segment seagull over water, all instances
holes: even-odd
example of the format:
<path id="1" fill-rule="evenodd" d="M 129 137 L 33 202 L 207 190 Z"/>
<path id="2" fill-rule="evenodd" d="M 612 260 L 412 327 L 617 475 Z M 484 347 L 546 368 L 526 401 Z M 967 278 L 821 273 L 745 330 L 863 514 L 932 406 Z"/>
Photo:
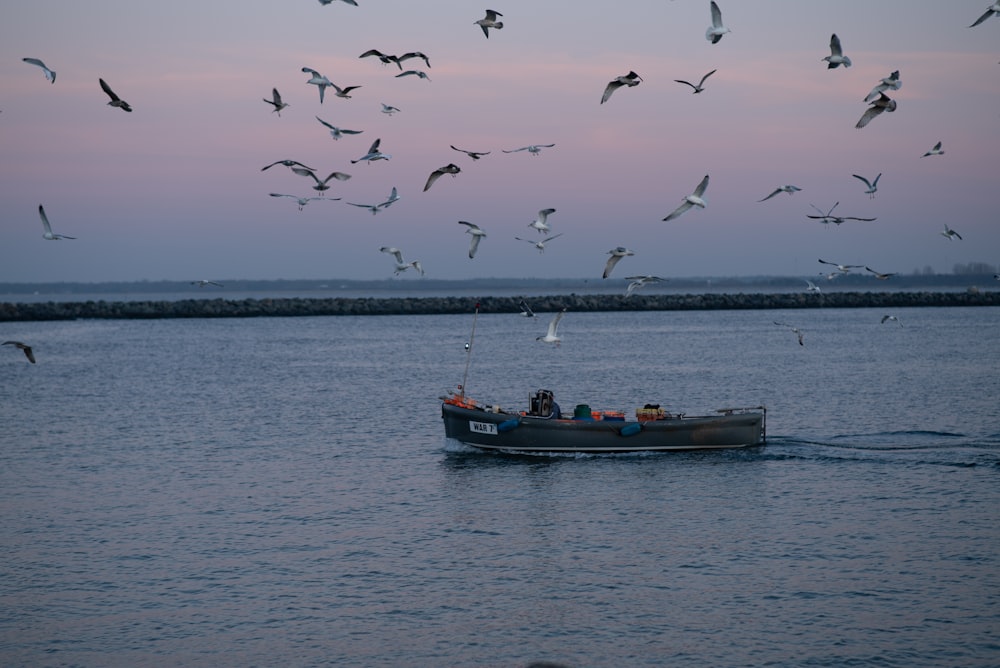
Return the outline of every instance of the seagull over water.
<path id="1" fill-rule="evenodd" d="M 550 322 L 547 329 L 547 333 L 543 336 L 536 337 L 536 341 L 541 341 L 545 343 L 554 343 L 557 347 L 561 342 L 561 338 L 559 337 L 557 332 L 560 321 L 566 312 L 566 307 L 556 314 Z"/>
<path id="2" fill-rule="evenodd" d="M 974 27 L 979 25 L 992 16 L 1000 16 L 1000 0 L 992 3 L 986 11 L 972 24 L 968 27 Z"/>
<path id="3" fill-rule="evenodd" d="M 868 218 L 844 216 L 836 216 L 831 213 L 839 204 L 839 200 L 825 213 L 813 204 L 809 204 L 821 215 L 807 215 L 808 218 L 818 220 L 824 224 L 834 224 L 839 225 L 848 220 L 853 220 L 857 221 L 870 222 L 877 220 L 877 218 Z"/>
<path id="4" fill-rule="evenodd" d="M 528 151 L 532 156 L 536 156 L 540 154 L 542 148 L 550 148 L 555 146 L 555 144 L 537 144 L 535 145 L 530 145 L 511 150 L 503 150 L 504 153 L 511 153 L 523 151 Z"/>
<path id="5" fill-rule="evenodd" d="M 190 281 L 190 285 L 195 285 L 201 288 L 205 287 L 209 285 L 220 287 L 225 287 L 221 284 L 210 280 L 198 280 Z"/>
<path id="6" fill-rule="evenodd" d="M 380 151 L 380 138 L 377 138 L 371 145 L 367 153 L 357 159 L 349 161 L 353 164 L 363 161 L 371 162 L 381 160 L 389 160 L 392 156 L 388 154 L 385 154 Z"/>
<path id="7" fill-rule="evenodd" d="M 457 174 L 461 172 L 461 168 L 453 163 L 449 163 L 449 164 L 434 170 L 429 176 L 422 191 L 426 192 L 442 175 L 449 174 L 454 178 Z"/>
<path id="8" fill-rule="evenodd" d="M 709 175 L 705 175 L 692 194 L 688 195 L 682 200 L 682 204 L 664 218 L 663 221 L 669 221 L 675 219 L 692 207 L 696 206 L 700 208 L 705 208 L 706 204 L 703 196 L 709 182 Z"/>
<path id="9" fill-rule="evenodd" d="M 316 182 L 312 189 L 322 192 L 330 189 L 329 182 L 332 178 L 339 181 L 345 181 L 350 179 L 351 175 L 341 172 L 335 171 L 322 180 L 317 177 L 313 170 L 293 166 L 292 171 L 298 175 L 312 178 Z"/>
<path id="10" fill-rule="evenodd" d="M 540 233 L 546 233 L 552 230 L 547 223 L 548 216 L 556 212 L 556 209 L 552 208 L 547 208 L 545 209 L 539 210 L 538 214 L 535 220 L 528 224 L 528 226 L 536 230 Z"/>
<path id="11" fill-rule="evenodd" d="M 40 203 L 38 209 L 43 228 L 43 238 L 47 240 L 74 239 L 76 238 L 74 237 L 53 233 L 49 221 L 42 205 Z"/>
<path id="12" fill-rule="evenodd" d="M 393 255 L 396 261 L 394 275 L 397 275 L 411 268 L 415 269 L 421 276 L 425 274 L 419 261 L 404 262 L 401 250 L 395 247 L 390 247 L 384 246 L 380 248 L 381 252 Z"/>
<path id="13" fill-rule="evenodd" d="M 297 200 L 298 210 L 302 211 L 307 204 L 311 201 L 320 200 L 325 200 L 336 201 L 342 198 L 333 198 L 317 196 L 309 197 L 302 197 L 293 195 L 277 193 L 270 193 L 270 197 L 283 197 Z"/>
<path id="14" fill-rule="evenodd" d="M 632 87 L 637 86 L 643 79 L 633 71 L 629 71 L 626 75 L 619 76 L 609 82 L 606 86 L 601 99 L 601 104 L 604 104 L 618 88 L 625 86 Z"/>
<path id="15" fill-rule="evenodd" d="M 731 32 L 731 30 L 723 25 L 721 11 L 716 2 L 712 0 L 710 4 L 711 18 L 712 23 L 706 31 L 705 36 L 707 40 L 714 44 L 718 43 L 724 34 Z"/>
<path id="16" fill-rule="evenodd" d="M 364 131 L 352 130 L 338 127 L 331 124 L 316 116 L 316 118 L 321 124 L 329 129 L 331 137 L 335 140 L 338 140 L 345 135 L 353 135 L 362 133 Z"/>
<path id="17" fill-rule="evenodd" d="M 496 10 L 487 9 L 484 18 L 474 22 L 476 24 L 480 26 L 486 38 L 489 38 L 489 29 L 491 28 L 499 30 L 503 28 L 503 23 L 496 20 L 499 17 L 504 16 L 500 13 L 495 11 Z"/>
<path id="18" fill-rule="evenodd" d="M 646 285 L 657 282 L 662 282 L 666 279 L 651 275 L 646 275 L 644 276 L 634 276 L 626 277 L 625 280 L 631 281 L 626 288 L 626 298 L 630 296 L 635 290 L 640 289 Z"/>
<path id="19" fill-rule="evenodd" d="M 838 270 L 843 273 L 849 273 L 852 268 L 861 268 L 863 265 L 850 265 L 840 264 L 819 259 L 818 261 L 821 263 L 831 265 L 837 267 Z"/>
<path id="20" fill-rule="evenodd" d="M 34 364 L 36 361 L 31 346 L 25 344 L 19 341 L 14 341 L 6 341 L 1 344 L 0 345 L 12 345 L 21 350 L 30 363 Z"/>
<path id="21" fill-rule="evenodd" d="M 947 238 L 950 242 L 955 239 L 962 240 L 962 237 L 955 231 L 945 224 L 944 229 L 940 234 Z"/>
<path id="22" fill-rule="evenodd" d="M 797 335 L 799 345 L 804 345 L 803 332 L 798 328 L 781 322 L 773 321 L 776 325 L 789 328 L 791 331 Z"/>
<path id="23" fill-rule="evenodd" d="M 876 193 L 878 188 L 878 182 L 882 174 L 880 173 L 871 181 L 857 174 L 852 174 L 852 176 L 864 182 L 867 187 L 865 193 L 870 195 L 870 199 L 874 199 Z"/>
<path id="24" fill-rule="evenodd" d="M 945 151 L 942 148 L 942 142 L 938 141 L 933 147 L 933 148 L 924 153 L 921 157 L 925 157 L 937 155 L 943 155 Z"/>
<path id="25" fill-rule="evenodd" d="M 100 78 L 99 83 L 103 91 L 109 96 L 110 100 L 107 104 L 110 106 L 119 108 L 127 112 L 132 112 L 132 109 L 128 103 L 117 96 L 114 92 L 102 78 Z"/>
<path id="26" fill-rule="evenodd" d="M 474 258 L 478 248 L 481 239 L 486 237 L 486 233 L 478 226 L 472 223 L 464 221 L 458 221 L 458 224 L 467 226 L 466 232 L 472 235 L 469 252 L 468 254 L 470 259 Z"/>
<path id="27" fill-rule="evenodd" d="M 891 73 L 888 77 L 882 78 L 864 99 L 867 104 L 879 97 L 879 95 L 887 90 L 897 90 L 901 88 L 900 74 L 898 70 Z"/>
<path id="28" fill-rule="evenodd" d="M 797 186 L 791 185 L 784 185 L 777 188 L 766 197 L 757 202 L 762 202 L 770 199 L 782 192 L 788 193 L 790 195 L 794 193 L 803 190 Z"/>
<path id="29" fill-rule="evenodd" d="M 897 316 L 891 315 L 883 315 L 880 321 L 880 324 L 884 324 L 888 321 L 895 321 L 898 325 L 902 327 L 902 323 L 899 320 Z"/>
<path id="30" fill-rule="evenodd" d="M 280 118 L 280 111 L 290 105 L 283 102 L 280 94 L 276 88 L 272 88 L 272 99 L 270 100 L 262 98 L 264 102 L 273 106 L 272 114 L 273 113 L 277 112 Z"/>
<path id="31" fill-rule="evenodd" d="M 896 101 L 891 99 L 883 93 L 879 93 L 878 98 L 870 102 L 870 106 L 863 114 L 857 122 L 854 128 L 859 129 L 864 127 L 873 119 L 884 112 L 894 112 L 897 107 Z"/>
<path id="32" fill-rule="evenodd" d="M 545 238 L 545 239 L 539 241 L 537 240 L 526 239 L 519 237 L 515 236 L 515 239 L 531 244 L 538 249 L 540 253 L 544 253 L 545 245 L 548 242 L 563 235 L 565 233 L 560 233 Z"/>
<path id="33" fill-rule="evenodd" d="M 22 61 L 29 64 L 34 65 L 42 69 L 46 78 L 50 83 L 54 83 L 56 78 L 56 72 L 48 68 L 40 59 L 28 57 L 23 57 Z"/>
<path id="34" fill-rule="evenodd" d="M 535 317 L 535 314 L 528 304 L 521 298 L 519 305 L 521 312 L 520 314 L 524 317 Z"/>
<path id="35" fill-rule="evenodd" d="M 821 289 L 810 280 L 806 280 L 807 286 L 806 291 L 812 293 L 820 293 Z"/>
<path id="36" fill-rule="evenodd" d="M 606 252 L 611 255 L 610 256 L 606 263 L 602 277 L 604 279 L 608 278 L 614 268 L 621 259 L 625 257 L 635 255 L 634 251 L 622 246 L 620 246 Z"/>
<path id="37" fill-rule="evenodd" d="M 684 80 L 675 80 L 675 82 L 685 84 L 693 88 L 693 94 L 697 94 L 702 92 L 705 88 L 703 86 L 707 78 L 714 74 L 717 70 L 713 69 L 702 77 L 698 84 L 696 85 Z"/>
<path id="38" fill-rule="evenodd" d="M 895 273 L 881 273 L 874 270 L 866 266 L 865 269 L 874 275 L 876 279 L 881 280 L 887 280 L 893 276 L 898 275 Z"/>

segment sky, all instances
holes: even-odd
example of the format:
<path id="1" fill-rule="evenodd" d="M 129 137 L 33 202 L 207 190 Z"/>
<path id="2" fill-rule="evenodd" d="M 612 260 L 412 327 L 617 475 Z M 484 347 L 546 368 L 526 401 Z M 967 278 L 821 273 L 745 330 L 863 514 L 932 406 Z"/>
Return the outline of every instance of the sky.
<path id="1" fill-rule="evenodd" d="M 394 260 L 378 248 L 398 246 L 407 260 L 419 260 L 428 278 L 600 278 L 610 249 L 623 245 L 635 252 L 615 267 L 612 279 L 649 274 L 668 277 L 780 275 L 814 277 L 828 268 L 818 258 L 887 272 L 950 271 L 957 263 L 1000 263 L 1000 221 L 994 204 L 1000 140 L 1000 16 L 969 27 L 987 8 L 988 0 L 843 0 L 833 3 L 793 0 L 719 0 L 728 33 L 715 45 L 704 38 L 710 19 L 709 0 L 632 0 L 616 3 L 557 0 L 491 0 L 490 6 L 455 0 L 357 0 L 359 6 L 310 0 L 177 0 L 173 2 L 9 0 L 0 10 L 0 282 L 393 278 Z M 268 164 L 285 158 L 303 162 L 323 177 L 336 170 L 352 175 L 327 193 L 341 201 L 312 201 L 300 212 L 294 200 L 268 194 L 315 195 L 309 179 Z M 871 87 L 897 69 L 903 86 L 889 93 L 899 106 L 855 130 Z M 399 69 L 359 55 L 371 48 L 392 54 L 423 51 L 432 67 L 415 58 L 403 64 L 430 77 L 395 77 Z M 339 86 L 359 86 L 347 100 L 328 93 L 323 104 L 302 67 L 314 68 Z M 706 207 L 662 221 L 707 174 Z M 806 217 L 836 204 L 841 216 L 876 217 L 877 221 L 824 225 Z M 831 33 L 837 33 L 853 67 L 827 69 Z M 604 85 L 631 70 L 643 77 L 639 86 L 619 89 L 602 105 Z M 503 14 L 504 28 L 485 38 L 478 24 L 487 6 Z M 76 240 L 44 241 L 37 206 L 43 203 L 54 230 Z M 394 186 L 402 199 L 378 214 L 346 204 L 382 202 Z M 99 77 L 135 109 L 131 114 L 107 105 Z M 458 221 L 474 222 L 488 234 L 470 260 L 470 236 Z M 378 138 L 389 160 L 352 164 Z M 430 172 L 451 162 L 462 169 L 422 191 Z M 548 236 L 527 227 L 543 208 L 553 208 Z M 316 118 L 363 133 L 334 141 Z M 289 105 L 278 116 L 265 101 L 274 87 Z M 23 57 L 39 58 L 57 73 L 53 84 Z M 872 179 L 882 173 L 874 200 L 853 173 Z M 675 79 L 695 81 L 714 68 L 700 95 Z M 803 190 L 757 202 L 784 183 Z M 535 240 L 556 234 L 542 252 L 515 237 Z M 491 153 L 475 162 L 449 146 Z M 505 150 L 552 143 L 538 155 Z M 962 235 L 961 242 L 940 235 L 946 223 Z M 921 157 L 941 140 L 945 155 Z M 402 110 L 391 117 L 380 112 L 382 102 Z M 399 280 L 420 280 L 409 270 Z"/>

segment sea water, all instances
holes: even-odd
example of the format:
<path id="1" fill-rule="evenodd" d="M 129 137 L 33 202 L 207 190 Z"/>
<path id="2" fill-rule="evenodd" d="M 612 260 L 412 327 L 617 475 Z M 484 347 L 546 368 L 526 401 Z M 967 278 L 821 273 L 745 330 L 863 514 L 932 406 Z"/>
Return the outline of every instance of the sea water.
<path id="1" fill-rule="evenodd" d="M 566 313 L 558 347 L 538 342 L 552 314 L 526 318 L 513 314 L 3 323 L 0 338 L 32 344 L 37 365 L 8 345 L 0 353 L 0 663 L 6 666 L 525 666 L 540 660 L 568 666 L 996 666 L 1000 655 L 1000 310 L 986 307 L 900 309 L 883 325 L 881 310 L 841 310 Z M 692 415 L 734 406 L 767 406 L 767 446 L 738 451 L 600 456 L 520 457 L 483 453 L 444 439 L 438 398 L 464 382 L 468 395 L 509 410 L 525 410 L 535 389 L 551 389 L 565 411 L 578 404 L 630 413 L 647 402 Z"/>

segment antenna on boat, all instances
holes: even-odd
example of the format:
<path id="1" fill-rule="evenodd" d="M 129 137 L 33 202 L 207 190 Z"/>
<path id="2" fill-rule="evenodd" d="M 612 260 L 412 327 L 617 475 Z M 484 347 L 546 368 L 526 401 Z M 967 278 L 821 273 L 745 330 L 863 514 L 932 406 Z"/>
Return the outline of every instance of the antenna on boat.
<path id="1" fill-rule="evenodd" d="M 475 312 L 469 342 L 465 345 L 467 355 L 466 364 L 462 384 L 460 387 L 460 396 L 465 397 L 465 390 L 471 357 L 472 346 L 474 339 L 476 324 L 480 307 L 480 303 L 478 301 L 475 306 Z"/>

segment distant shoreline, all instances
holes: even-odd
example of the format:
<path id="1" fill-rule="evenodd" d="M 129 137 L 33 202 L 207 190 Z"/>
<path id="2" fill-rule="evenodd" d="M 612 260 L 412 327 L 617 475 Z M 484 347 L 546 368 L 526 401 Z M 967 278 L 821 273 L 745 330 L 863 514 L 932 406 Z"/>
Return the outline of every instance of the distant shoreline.
<path id="1" fill-rule="evenodd" d="M 230 318 L 326 316 L 463 314 L 473 312 L 478 304 L 481 313 L 519 313 L 521 296 L 501 297 L 302 298 L 145 300 L 141 301 L 107 301 L 0 303 L 0 322 L 96 319 Z M 539 313 L 555 312 L 564 308 L 574 312 L 604 311 L 746 310 L 765 309 L 946 307 L 959 306 L 1000 306 L 1000 291 L 967 290 L 963 292 L 858 292 L 746 294 L 635 294 L 627 298 L 622 295 L 556 295 L 528 297 L 532 309 Z"/>

